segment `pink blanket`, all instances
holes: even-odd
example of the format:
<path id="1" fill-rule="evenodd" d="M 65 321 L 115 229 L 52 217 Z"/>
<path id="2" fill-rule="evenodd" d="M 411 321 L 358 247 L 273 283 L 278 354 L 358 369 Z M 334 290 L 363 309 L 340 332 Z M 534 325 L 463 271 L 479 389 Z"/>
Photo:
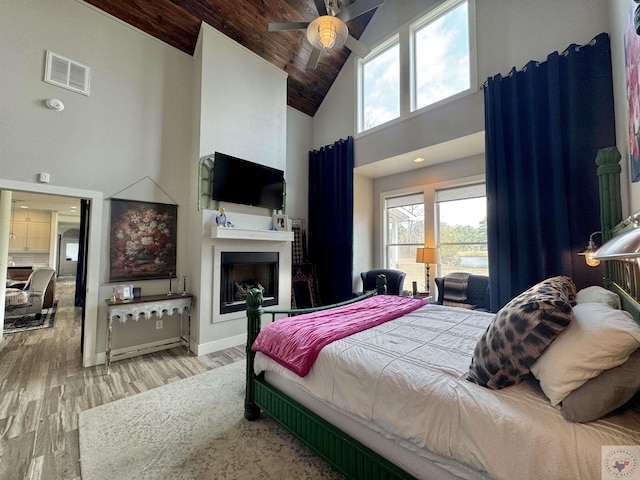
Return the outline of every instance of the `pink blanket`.
<path id="1" fill-rule="evenodd" d="M 381 295 L 340 307 L 278 320 L 262 329 L 252 346 L 252 350 L 261 352 L 300 376 L 307 375 L 322 348 L 332 342 L 399 317 L 426 305 L 423 300 L 397 296 Z"/>

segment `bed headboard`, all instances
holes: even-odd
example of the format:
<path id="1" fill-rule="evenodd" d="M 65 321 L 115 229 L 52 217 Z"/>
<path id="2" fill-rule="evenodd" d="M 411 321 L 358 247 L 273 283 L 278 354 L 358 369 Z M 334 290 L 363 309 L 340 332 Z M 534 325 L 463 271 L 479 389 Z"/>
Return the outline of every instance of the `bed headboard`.
<path id="1" fill-rule="evenodd" d="M 623 233 L 634 227 L 636 219 L 640 219 L 640 213 L 622 220 L 620 177 L 621 168 L 619 164 L 621 156 L 616 146 L 599 150 L 596 159 L 600 201 L 601 226 L 603 243 L 611 239 L 615 236 Z M 640 259 L 629 259 L 627 260 L 604 260 L 604 286 L 617 293 L 621 300 L 623 309 L 630 313 L 640 325 Z"/>

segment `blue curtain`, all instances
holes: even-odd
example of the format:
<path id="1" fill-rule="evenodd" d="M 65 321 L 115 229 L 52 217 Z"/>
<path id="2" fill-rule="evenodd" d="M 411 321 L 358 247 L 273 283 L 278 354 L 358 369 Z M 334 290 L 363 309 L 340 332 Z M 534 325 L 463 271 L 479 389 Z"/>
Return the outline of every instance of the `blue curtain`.
<path id="1" fill-rule="evenodd" d="M 498 75 L 488 79 L 484 89 L 486 141 L 486 181 L 488 208 L 488 237 L 491 309 L 496 311 L 516 295 L 549 276 L 567 275 L 573 278 L 578 288 L 601 283 L 602 267 L 588 267 L 578 253 L 584 249 L 591 233 L 600 229 L 599 207 L 595 157 L 599 149 L 615 145 L 612 75 L 609 36 L 603 32 L 585 46 L 572 45 L 562 53 L 554 52 L 542 63 L 530 62 L 520 71 L 513 70 L 506 76 Z"/>
<path id="2" fill-rule="evenodd" d="M 354 167 L 353 138 L 349 137 L 334 144 L 309 153 L 309 216 L 308 220 L 309 240 L 309 257 L 311 262 L 315 264 L 317 274 L 320 300 L 323 306 L 352 298 L 353 230 L 353 171 Z"/>

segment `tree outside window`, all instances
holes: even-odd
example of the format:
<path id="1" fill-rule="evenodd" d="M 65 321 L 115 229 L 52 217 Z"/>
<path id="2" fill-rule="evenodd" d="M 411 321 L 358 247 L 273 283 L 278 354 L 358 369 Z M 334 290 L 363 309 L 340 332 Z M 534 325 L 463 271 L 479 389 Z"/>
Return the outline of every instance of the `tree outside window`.
<path id="1" fill-rule="evenodd" d="M 466 272 L 474 274 L 488 275 L 487 227 L 486 222 L 486 196 L 471 197 L 437 202 L 438 228 L 438 243 L 440 250 L 440 275 L 445 275 L 452 272 Z"/>

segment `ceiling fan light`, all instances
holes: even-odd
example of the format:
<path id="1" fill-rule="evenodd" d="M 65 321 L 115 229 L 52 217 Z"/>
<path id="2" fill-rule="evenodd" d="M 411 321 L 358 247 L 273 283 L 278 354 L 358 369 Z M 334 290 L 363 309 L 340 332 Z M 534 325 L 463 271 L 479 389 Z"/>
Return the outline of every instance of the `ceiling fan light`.
<path id="1" fill-rule="evenodd" d="M 337 31 L 336 27 L 333 21 L 331 21 L 332 16 L 318 23 L 318 33 L 319 41 L 324 50 L 329 50 L 334 46 L 336 41 Z"/>
<path id="2" fill-rule="evenodd" d="M 307 28 L 306 34 L 308 40 L 314 48 L 325 51 L 341 47 L 346 42 L 348 35 L 348 29 L 345 23 L 336 17 L 326 15 L 317 18 L 312 21 Z"/>

